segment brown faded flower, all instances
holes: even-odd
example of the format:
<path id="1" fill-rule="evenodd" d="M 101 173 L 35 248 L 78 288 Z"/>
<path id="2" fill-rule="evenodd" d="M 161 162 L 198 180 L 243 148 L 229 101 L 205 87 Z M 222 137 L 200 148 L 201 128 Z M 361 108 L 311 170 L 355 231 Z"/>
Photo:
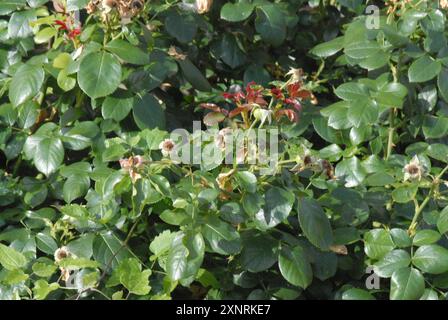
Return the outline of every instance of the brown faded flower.
<path id="1" fill-rule="evenodd" d="M 131 157 L 119 160 L 120 165 L 122 169 L 124 169 L 128 171 L 132 181 L 135 183 L 137 180 L 141 178 L 141 175 L 136 171 L 144 164 L 144 160 L 142 156 L 131 156 Z"/>
<path id="2" fill-rule="evenodd" d="M 168 55 L 172 57 L 176 60 L 185 60 L 187 56 L 184 54 L 178 52 L 175 46 L 170 46 L 169 50 L 168 51 Z"/>
<path id="3" fill-rule="evenodd" d="M 56 263 L 57 263 L 66 258 L 69 258 L 73 256 L 73 255 L 69 250 L 67 247 L 63 246 L 63 247 L 57 249 L 54 254 L 54 259 Z M 67 281 L 70 276 L 70 274 L 71 270 L 63 267 L 59 267 L 59 268 L 61 272 L 61 278 L 63 281 Z"/>
<path id="4" fill-rule="evenodd" d="M 216 138 L 214 142 L 215 144 L 218 148 L 225 149 L 226 145 L 226 139 L 228 139 L 228 136 L 232 134 L 232 130 L 230 127 L 226 127 L 226 128 L 221 129 L 216 136 Z"/>
<path id="5" fill-rule="evenodd" d="M 421 180 L 422 177 L 424 173 L 424 169 L 419 160 L 417 156 L 415 155 L 409 163 L 405 165 L 404 169 L 404 181 L 410 180 L 409 181 Z"/>
<path id="6" fill-rule="evenodd" d="M 54 254 L 54 260 L 57 262 L 61 261 L 63 259 L 67 258 L 71 256 L 71 254 L 67 247 L 63 246 L 63 247 L 57 249 Z"/>
<path id="7" fill-rule="evenodd" d="M 175 145 L 174 141 L 170 139 L 165 139 L 159 144 L 159 148 L 161 151 L 164 157 L 168 157 L 169 156 L 171 151 L 174 149 Z"/>
<path id="8" fill-rule="evenodd" d="M 235 173 L 235 170 L 233 169 L 229 171 L 224 173 L 220 173 L 216 179 L 218 186 L 221 190 L 229 192 L 233 190 L 230 180 L 231 176 Z"/>

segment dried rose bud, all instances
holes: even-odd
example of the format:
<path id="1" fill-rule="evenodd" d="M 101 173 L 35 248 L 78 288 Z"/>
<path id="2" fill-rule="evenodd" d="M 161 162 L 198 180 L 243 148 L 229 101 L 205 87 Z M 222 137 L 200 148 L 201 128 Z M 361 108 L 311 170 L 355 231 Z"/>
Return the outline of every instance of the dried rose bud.
<path id="1" fill-rule="evenodd" d="M 196 0 L 196 5 L 197 13 L 202 14 L 209 12 L 211 7 L 213 3 L 213 0 Z"/>
<path id="2" fill-rule="evenodd" d="M 404 181 L 410 180 L 411 181 L 417 180 L 421 180 L 422 177 L 424 173 L 424 169 L 419 160 L 417 156 L 415 155 L 409 163 L 405 165 L 404 169 Z"/>
<path id="3" fill-rule="evenodd" d="M 159 148 L 161 151 L 164 157 L 168 157 L 171 151 L 174 149 L 175 145 L 174 141 L 170 139 L 165 139 L 159 144 Z"/>

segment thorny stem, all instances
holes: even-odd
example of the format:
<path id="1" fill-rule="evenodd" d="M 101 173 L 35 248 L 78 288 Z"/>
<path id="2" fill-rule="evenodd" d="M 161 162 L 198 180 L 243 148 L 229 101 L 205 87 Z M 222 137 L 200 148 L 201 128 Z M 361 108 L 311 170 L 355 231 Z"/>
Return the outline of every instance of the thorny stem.
<path id="1" fill-rule="evenodd" d="M 419 205 L 417 201 L 414 199 L 415 207 L 415 212 L 412 221 L 408 230 L 409 235 L 413 235 L 417 226 L 417 221 L 421 213 L 432 197 L 436 188 L 437 188 L 443 175 L 447 172 L 448 168 L 448 166 L 446 166 L 435 178 L 432 183 L 432 185 L 428 194 L 421 204 Z"/>

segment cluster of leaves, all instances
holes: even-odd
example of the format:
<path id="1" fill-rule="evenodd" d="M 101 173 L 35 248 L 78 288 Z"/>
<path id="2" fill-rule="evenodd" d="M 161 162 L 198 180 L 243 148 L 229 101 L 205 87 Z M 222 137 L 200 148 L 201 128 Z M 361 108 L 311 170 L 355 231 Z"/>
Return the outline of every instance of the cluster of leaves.
<path id="1" fill-rule="evenodd" d="M 446 178 L 448 159 L 448 70 L 445 10 L 435 1 L 378 1 L 380 16 L 364 16 L 364 0 L 215 1 L 139 1 L 126 21 L 116 7 L 104 7 L 104 1 L 72 0 L 9 0 L 0 2 L 0 242 L 0 299 L 168 299 L 172 298 L 243 299 L 446 299 L 448 286 L 448 184 Z M 277 128 L 280 134 L 275 174 L 264 175 L 260 166 L 237 158 L 232 165 L 181 164 L 167 157 L 169 131 L 178 128 L 190 129 L 195 119 L 203 119 L 203 127 L 242 129 Z M 381 279 L 379 288 L 366 288 L 368 265 Z M 83 10 L 98 5 L 100 10 Z"/>

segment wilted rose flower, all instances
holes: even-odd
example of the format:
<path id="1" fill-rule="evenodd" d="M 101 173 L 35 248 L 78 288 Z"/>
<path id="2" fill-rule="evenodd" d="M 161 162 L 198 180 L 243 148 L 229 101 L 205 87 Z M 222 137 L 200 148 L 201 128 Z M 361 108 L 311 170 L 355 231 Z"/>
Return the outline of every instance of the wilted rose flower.
<path id="1" fill-rule="evenodd" d="M 132 156 L 126 159 L 120 159 L 119 161 L 121 168 L 126 170 L 128 171 L 132 181 L 135 183 L 137 180 L 141 178 L 141 175 L 135 170 L 141 167 L 144 163 L 144 161 L 143 157 L 138 155 L 139 156 Z"/>
<path id="2" fill-rule="evenodd" d="M 168 55 L 172 57 L 176 60 L 185 60 L 187 56 L 186 55 L 179 52 L 177 50 L 175 46 L 170 46 L 170 47 L 167 53 L 168 53 Z"/>
<path id="3" fill-rule="evenodd" d="M 218 187 L 222 190 L 229 192 L 233 189 L 231 184 L 230 181 L 231 176 L 235 173 L 235 170 L 233 169 L 225 173 L 220 173 L 216 179 L 217 185 L 218 183 Z"/>
<path id="4" fill-rule="evenodd" d="M 213 3 L 213 0 L 196 0 L 196 9 L 199 14 L 203 14 L 209 12 L 210 9 Z"/>
<path id="5" fill-rule="evenodd" d="M 66 246 L 57 249 L 54 254 L 54 259 L 56 263 L 57 263 L 66 258 L 75 257 L 77 257 L 73 254 L 72 254 Z M 61 272 L 61 278 L 63 281 L 67 281 L 69 279 L 71 270 L 67 268 L 61 267 L 59 267 L 59 268 Z"/>
<path id="6" fill-rule="evenodd" d="M 226 136 L 231 135 L 232 133 L 232 129 L 228 127 L 221 129 L 216 136 L 216 138 L 214 142 L 216 146 L 222 149 L 225 149 L 226 145 Z"/>
<path id="7" fill-rule="evenodd" d="M 422 177 L 424 173 L 424 169 L 419 160 L 417 156 L 415 155 L 409 163 L 405 165 L 404 169 L 404 181 L 410 180 L 411 181 L 417 180 L 421 180 Z"/>
<path id="8" fill-rule="evenodd" d="M 67 247 L 65 246 L 62 247 L 57 249 L 54 253 L 54 260 L 57 262 L 61 261 L 63 259 L 67 258 L 71 256 L 71 254 Z"/>
<path id="9" fill-rule="evenodd" d="M 170 139 L 165 139 L 159 144 L 159 148 L 161 151 L 164 157 L 168 157 L 171 151 L 174 149 L 175 145 L 174 141 Z"/>

